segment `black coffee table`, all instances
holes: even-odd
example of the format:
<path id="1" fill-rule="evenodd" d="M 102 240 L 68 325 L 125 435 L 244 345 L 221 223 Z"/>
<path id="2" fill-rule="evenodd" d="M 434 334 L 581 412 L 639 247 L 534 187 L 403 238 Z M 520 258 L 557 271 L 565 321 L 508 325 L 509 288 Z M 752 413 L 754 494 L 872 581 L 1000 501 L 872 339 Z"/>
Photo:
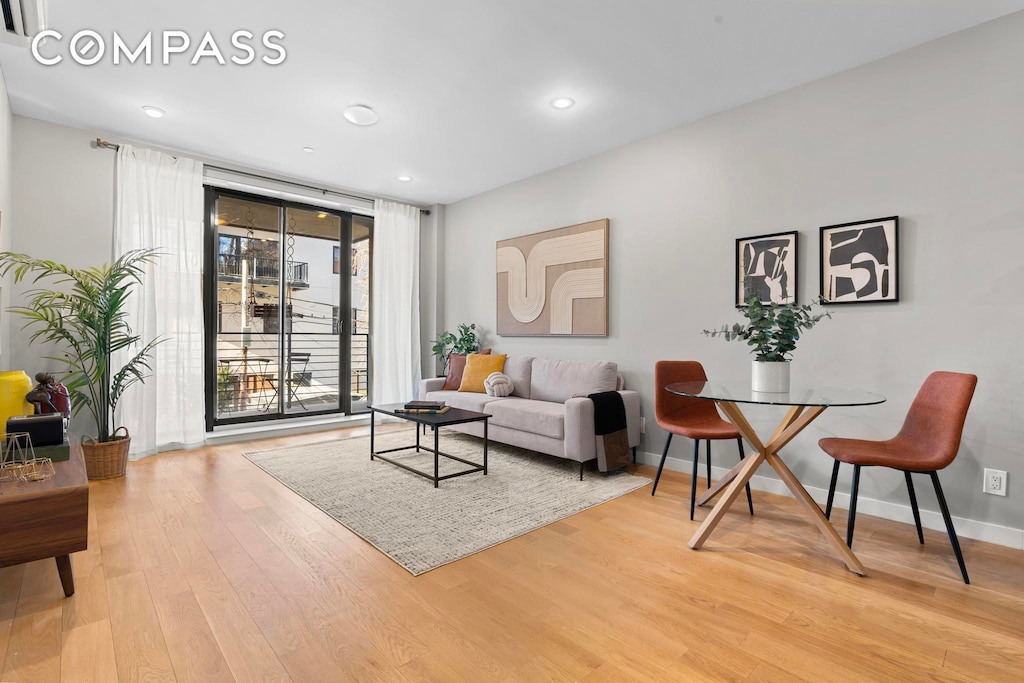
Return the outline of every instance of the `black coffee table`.
<path id="1" fill-rule="evenodd" d="M 403 403 L 371 406 L 370 458 L 381 460 L 433 481 L 436 489 L 440 481 L 477 472 L 487 473 L 488 437 L 488 420 L 490 415 L 463 409 L 451 408 L 443 414 L 396 412 L 405 406 Z M 375 413 L 399 418 L 416 424 L 430 427 L 433 432 L 433 450 L 426 446 L 421 446 L 419 426 L 415 429 L 416 435 L 416 444 L 376 452 L 375 447 Z M 483 422 L 484 428 L 483 453 L 483 464 L 476 463 L 439 451 L 439 428 L 471 422 Z M 381 455 L 409 449 L 421 450 L 434 454 L 434 463 L 433 474 L 415 469 L 405 464 Z M 439 476 L 439 457 L 445 457 L 471 466 L 470 468 L 459 472 Z"/>

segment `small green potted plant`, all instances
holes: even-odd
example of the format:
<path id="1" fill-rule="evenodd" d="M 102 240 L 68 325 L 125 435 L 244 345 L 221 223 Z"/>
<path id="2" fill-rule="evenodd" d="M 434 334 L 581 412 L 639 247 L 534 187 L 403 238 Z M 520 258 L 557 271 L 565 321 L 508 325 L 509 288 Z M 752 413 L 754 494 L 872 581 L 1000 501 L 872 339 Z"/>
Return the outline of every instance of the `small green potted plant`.
<path id="1" fill-rule="evenodd" d="M 143 381 L 151 373 L 150 356 L 161 339 L 145 341 L 131 330 L 127 315 L 126 304 L 135 287 L 142 284 L 145 264 L 154 261 L 158 255 L 155 250 L 131 250 L 104 266 L 78 269 L 51 261 L 11 252 L 0 253 L 0 277 L 13 271 L 16 284 L 31 275 L 34 283 L 45 279 L 54 285 L 54 289 L 37 288 L 25 293 L 26 304 L 11 311 L 27 319 L 25 328 L 34 329 L 30 339 L 57 345 L 65 355 L 45 358 L 66 364 L 65 385 L 69 393 L 74 414 L 87 408 L 95 424 L 96 436 L 84 436 L 81 444 L 89 479 L 98 479 L 124 475 L 131 438 L 124 426 L 114 428 L 117 406 L 128 388 Z M 114 366 L 113 355 L 120 352 L 127 355 L 121 367 Z"/>
<path id="2" fill-rule="evenodd" d="M 438 339 L 433 341 L 432 352 L 442 363 L 444 372 L 447 373 L 451 353 L 468 354 L 480 349 L 480 343 L 475 324 L 459 324 L 457 328 L 458 334 L 447 331 L 441 334 Z"/>
<path id="3" fill-rule="evenodd" d="M 788 393 L 790 385 L 790 358 L 803 331 L 809 330 L 824 318 L 832 318 L 828 311 L 815 314 L 813 306 L 822 304 L 821 298 L 810 305 L 763 303 L 755 297 L 748 300 L 748 306 L 742 311 L 747 324 L 735 323 L 731 326 L 725 325 L 719 329 L 702 331 L 708 337 L 720 337 L 727 341 L 746 341 L 755 357 L 752 366 L 752 391 Z"/>

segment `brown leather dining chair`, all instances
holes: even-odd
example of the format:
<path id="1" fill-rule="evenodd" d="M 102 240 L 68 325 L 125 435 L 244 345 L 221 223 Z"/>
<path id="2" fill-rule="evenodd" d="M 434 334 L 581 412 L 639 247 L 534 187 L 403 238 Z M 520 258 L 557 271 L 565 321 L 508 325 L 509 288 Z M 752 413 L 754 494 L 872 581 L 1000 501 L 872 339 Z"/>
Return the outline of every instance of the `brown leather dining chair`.
<path id="1" fill-rule="evenodd" d="M 655 410 L 657 423 L 668 433 L 652 490 L 652 496 L 655 494 L 664 466 L 673 435 L 678 435 L 693 439 L 694 443 L 690 506 L 690 519 L 694 519 L 700 441 L 704 440 L 706 444 L 706 460 L 707 484 L 710 488 L 711 474 L 711 440 L 736 439 L 739 450 L 739 457 L 742 461 L 745 455 L 742 440 L 739 433 L 732 424 L 721 418 L 713 401 L 680 396 L 667 391 L 665 387 L 670 384 L 682 382 L 706 381 L 707 377 L 702 365 L 696 361 L 675 361 L 663 360 L 657 362 L 655 368 Z M 751 491 L 748 483 L 746 490 L 750 514 L 753 514 Z"/>
<path id="2" fill-rule="evenodd" d="M 919 511 L 911 475 L 915 473 L 930 475 L 945 524 L 965 585 L 970 583 L 960 547 L 938 477 L 938 471 L 948 466 L 957 455 L 967 413 L 977 382 L 977 375 L 948 372 L 933 372 L 924 382 L 910 408 L 900 432 L 892 439 L 879 441 L 839 438 L 826 438 L 819 441 L 819 446 L 835 459 L 827 502 L 825 516 L 830 517 L 840 463 L 845 462 L 854 465 L 847 533 L 847 545 L 852 548 L 860 472 L 862 466 L 881 466 L 903 471 L 919 540 L 924 543 Z"/>

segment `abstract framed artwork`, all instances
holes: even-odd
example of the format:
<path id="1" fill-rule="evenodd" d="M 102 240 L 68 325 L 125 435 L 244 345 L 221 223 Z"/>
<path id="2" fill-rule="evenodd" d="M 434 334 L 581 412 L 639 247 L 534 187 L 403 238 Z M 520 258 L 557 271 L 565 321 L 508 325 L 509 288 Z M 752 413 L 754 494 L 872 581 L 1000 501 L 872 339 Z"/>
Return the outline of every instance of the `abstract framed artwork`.
<path id="1" fill-rule="evenodd" d="M 496 244 L 496 333 L 503 336 L 608 336 L 608 218 L 567 227 L 500 241 Z"/>
<path id="2" fill-rule="evenodd" d="M 899 299 L 898 216 L 820 227 L 821 258 L 820 263 L 820 290 L 823 301 L 829 304 L 895 302 Z"/>
<path id="3" fill-rule="evenodd" d="M 736 239 L 735 306 L 744 307 L 751 298 L 755 297 L 765 303 L 771 302 L 785 304 L 797 302 L 798 231 Z"/>

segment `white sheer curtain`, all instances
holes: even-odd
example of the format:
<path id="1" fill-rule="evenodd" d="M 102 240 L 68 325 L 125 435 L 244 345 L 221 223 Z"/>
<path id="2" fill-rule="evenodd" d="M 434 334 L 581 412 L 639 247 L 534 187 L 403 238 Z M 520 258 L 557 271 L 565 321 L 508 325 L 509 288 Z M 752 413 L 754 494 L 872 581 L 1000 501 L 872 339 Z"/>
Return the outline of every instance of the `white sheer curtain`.
<path id="1" fill-rule="evenodd" d="M 420 210 L 415 207 L 388 201 L 376 200 L 375 205 L 372 266 L 372 366 L 373 382 L 371 398 L 374 404 L 402 402 L 415 398 L 417 384 L 420 378 L 419 299 L 419 264 Z"/>
<path id="2" fill-rule="evenodd" d="M 204 324 L 202 300 L 203 216 L 204 211 L 202 165 L 197 161 L 121 144 L 117 159 L 116 207 L 113 248 L 116 256 L 133 249 L 156 248 L 162 254 L 155 263 L 148 265 L 143 285 L 129 301 L 129 319 L 135 332 L 145 341 L 159 336 L 167 339 L 157 347 L 152 360 L 152 376 L 128 390 L 121 401 L 114 421 L 127 427 L 132 438 L 130 458 L 136 459 L 164 450 L 199 446 L 205 439 L 204 406 Z"/>

